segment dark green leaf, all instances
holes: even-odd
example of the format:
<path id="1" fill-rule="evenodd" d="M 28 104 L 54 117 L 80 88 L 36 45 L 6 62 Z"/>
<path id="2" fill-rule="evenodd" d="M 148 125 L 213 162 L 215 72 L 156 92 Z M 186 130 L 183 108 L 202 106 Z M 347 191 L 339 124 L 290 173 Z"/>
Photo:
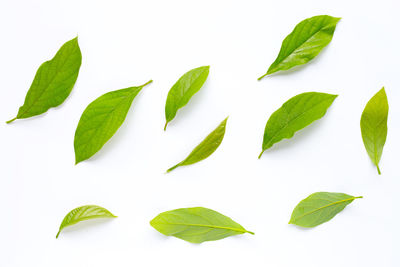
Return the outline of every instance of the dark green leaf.
<path id="1" fill-rule="evenodd" d="M 8 121 L 7 124 L 17 119 L 27 118 L 44 113 L 51 108 L 60 105 L 69 95 L 77 79 L 79 71 L 81 65 L 82 57 L 77 38 L 74 38 L 63 45 L 52 59 L 43 63 L 38 69 L 31 86 L 26 96 L 24 104 L 19 109 L 17 116 L 13 119 Z"/>
<path id="2" fill-rule="evenodd" d="M 88 105 L 81 117 L 75 133 L 74 145 L 75 151 L 76 164 L 91 157 L 100 150 L 103 146 L 115 133 L 123 123 L 133 101 L 136 96 L 144 86 L 152 82 L 152 80 L 143 85 L 109 92 L 101 96 Z"/>
<path id="3" fill-rule="evenodd" d="M 337 214 L 340 212 L 349 204 L 355 199 L 363 197 L 356 197 L 349 195 L 341 193 L 319 192 L 312 194 L 298 204 L 293 211 L 289 224 L 294 224 L 303 227 L 314 227 L 330 220 Z"/>
<path id="4" fill-rule="evenodd" d="M 340 19 L 326 15 L 322 15 L 320 16 L 315 16 L 304 20 L 298 24 L 295 28 L 284 40 L 277 58 L 270 66 L 266 74 L 260 77 L 259 80 L 268 75 L 276 72 L 291 69 L 292 67 L 305 64 L 318 55 L 323 48 L 329 44 L 333 36 L 337 24 Z"/>
<path id="5" fill-rule="evenodd" d="M 179 163 L 167 170 L 169 172 L 180 166 L 190 165 L 198 162 L 207 158 L 218 148 L 222 141 L 224 137 L 228 116 L 224 121 L 222 121 L 218 127 L 212 132 L 196 147 L 193 150 L 186 159 L 185 159 Z"/>
<path id="6" fill-rule="evenodd" d="M 379 174 L 381 174 L 379 166 L 379 162 L 381 157 L 387 134 L 387 129 L 388 109 L 389 109 L 387 97 L 383 87 L 379 92 L 374 95 L 368 102 L 362 114 L 360 123 L 362 136 L 365 147 L 369 156 L 377 168 Z"/>
<path id="7" fill-rule="evenodd" d="M 290 99 L 282 105 L 282 107 L 277 110 L 272 114 L 267 123 L 265 128 L 262 149 L 262 151 L 258 158 L 260 158 L 264 151 L 271 147 L 276 143 L 285 138 L 291 138 L 294 134 L 296 132 L 302 129 L 313 122 L 323 117 L 330 106 L 337 96 L 325 93 L 311 92 L 300 94 Z"/>
<path id="8" fill-rule="evenodd" d="M 192 243 L 201 243 L 207 241 L 219 240 L 227 237 L 246 233 L 255 234 L 252 232 L 248 231 L 228 217 L 210 209 L 199 207 L 193 208 L 185 208 L 173 210 L 161 213 L 150 222 L 151 226 L 164 235 L 176 237 Z"/>
<path id="9" fill-rule="evenodd" d="M 167 124 L 175 117 L 178 110 L 187 104 L 193 95 L 198 92 L 203 85 L 207 78 L 209 73 L 209 66 L 204 66 L 202 67 L 196 68 L 184 74 L 173 86 L 170 90 L 168 94 L 165 109 L 166 124 L 165 125 L 164 130 L 166 130 Z"/>
<path id="10" fill-rule="evenodd" d="M 57 239 L 60 233 L 64 228 L 75 224 L 79 222 L 92 219 L 103 218 L 117 218 L 112 213 L 105 209 L 99 206 L 93 205 L 89 205 L 85 206 L 82 206 L 75 209 L 69 212 L 64 218 L 59 228 L 59 230 L 56 236 Z"/>

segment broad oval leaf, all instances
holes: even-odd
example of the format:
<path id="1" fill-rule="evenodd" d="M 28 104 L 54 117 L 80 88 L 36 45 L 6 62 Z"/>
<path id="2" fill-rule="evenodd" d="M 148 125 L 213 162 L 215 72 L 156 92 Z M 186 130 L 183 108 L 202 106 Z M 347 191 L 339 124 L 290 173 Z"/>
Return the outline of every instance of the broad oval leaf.
<path id="1" fill-rule="evenodd" d="M 198 162 L 207 158 L 218 148 L 222 141 L 224 137 L 228 117 L 221 122 L 219 126 L 204 139 L 199 145 L 195 147 L 189 155 L 184 160 L 167 170 L 169 172 L 180 166 L 190 165 Z"/>
<path id="2" fill-rule="evenodd" d="M 212 241 L 222 239 L 231 236 L 247 233 L 254 234 L 253 232 L 248 231 L 230 218 L 213 210 L 201 207 L 195 207 L 193 208 L 185 208 L 173 210 L 161 213 L 150 222 L 151 226 L 164 235 L 176 237 L 192 243 L 201 243 L 207 241 Z"/>
<path id="3" fill-rule="evenodd" d="M 43 63 L 38 69 L 30 88 L 27 93 L 24 104 L 19 109 L 17 116 L 11 120 L 6 123 L 10 123 L 17 119 L 27 118 L 44 113 L 49 109 L 60 105 L 69 95 L 77 79 L 82 59 L 77 37 L 76 37 L 63 45 L 52 59 Z"/>
<path id="4" fill-rule="evenodd" d="M 109 92 L 101 96 L 88 105 L 88 106 L 84 111 L 80 119 L 75 133 L 74 144 L 76 164 L 89 158 L 99 151 L 103 146 L 115 133 L 123 123 L 132 103 L 133 100 L 143 87 L 152 82 L 150 81 L 143 85 Z"/>
<path id="5" fill-rule="evenodd" d="M 259 159 L 264 151 L 271 147 L 276 143 L 285 138 L 290 138 L 298 131 L 315 121 L 323 117 L 328 109 L 338 95 L 314 92 L 306 92 L 298 95 L 290 99 L 282 105 L 282 107 L 275 111 L 270 117 L 265 128 L 261 154 L 259 155 Z"/>
<path id="6" fill-rule="evenodd" d="M 198 92 L 205 82 L 208 76 L 209 72 L 209 66 L 203 66 L 189 71 L 182 76 L 173 86 L 170 90 L 167 97 L 165 108 L 165 113 L 166 121 L 164 129 L 165 131 L 169 122 L 175 117 L 178 110 L 187 104 L 193 95 Z"/>
<path id="7" fill-rule="evenodd" d="M 93 205 L 85 205 L 87 206 L 82 206 L 74 209 L 67 214 L 64 218 L 59 228 L 59 230 L 56 236 L 57 239 L 59 235 L 64 228 L 86 220 L 101 218 L 116 218 L 116 216 L 106 209 L 99 206 Z"/>
<path id="8" fill-rule="evenodd" d="M 317 192 L 312 194 L 300 202 L 294 209 L 290 219 L 289 224 L 294 224 L 303 227 L 311 228 L 321 224 L 330 220 L 337 214 L 340 212 L 349 204 L 355 199 L 362 198 L 362 196 L 356 197 L 342 193 L 321 192 Z"/>
<path id="9" fill-rule="evenodd" d="M 329 44 L 333 36 L 337 24 L 340 19 L 326 15 L 322 15 L 316 16 L 304 20 L 297 25 L 294 29 L 284 40 L 279 53 L 275 61 L 271 65 L 266 73 L 257 80 L 259 80 L 268 75 L 276 72 L 291 69 L 292 67 L 305 64 L 318 55 L 323 48 Z"/>
<path id="10" fill-rule="evenodd" d="M 384 87 L 380 91 L 373 96 L 368 102 L 362 114 L 360 124 L 363 142 L 369 156 L 376 167 L 379 174 L 381 174 L 379 164 L 385 142 L 386 142 L 387 130 L 388 108 L 389 110 L 388 102 Z"/>

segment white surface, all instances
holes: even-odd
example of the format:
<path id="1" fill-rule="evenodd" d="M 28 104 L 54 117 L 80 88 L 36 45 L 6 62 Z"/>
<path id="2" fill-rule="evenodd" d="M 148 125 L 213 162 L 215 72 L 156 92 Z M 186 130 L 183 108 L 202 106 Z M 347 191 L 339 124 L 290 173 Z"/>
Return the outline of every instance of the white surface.
<path id="1" fill-rule="evenodd" d="M 400 266 L 399 194 L 398 153 L 400 146 L 400 78 L 399 73 L 400 45 L 398 12 L 400 5 L 398 0 L 277 1 L 191 0 L 102 1 L 2 0 L 0 4 L 0 22 L 2 26 L 0 112 L 0 199 L 2 214 L 0 225 L 0 267 L 123 266 L 266 266 L 283 267 L 382 266 L 389 267 Z M 52 57 L 62 44 L 78 34 L 83 57 L 83 62 L 78 80 L 71 95 L 63 105 L 39 117 L 17 121 L 10 125 L 2 123 L 16 115 L 39 65 Z M 73 135 L 80 116 L 86 105 L 105 92 L 143 83 L 150 79 L 155 79 L 135 100 L 124 124 L 102 151 L 88 161 L 74 166 Z M 159 213 L 167 210 L 192 206 L 204 206 L 226 214 L 256 234 L 240 236 L 194 245 L 172 237 L 165 237 L 150 227 L 149 221 Z M 278 75 L 257 81 L 276 57 L 283 39 L 300 20 L 319 14 L 328 14 L 342 17 L 331 43 L 313 62 L 295 72 Z M 258 161 L 265 124 L 271 113 L 292 96 L 305 91 L 317 91 L 340 94 L 324 118 L 268 151 Z M 363 146 L 358 122 L 365 104 L 384 84 L 387 91 L 390 106 L 388 135 L 381 162 L 382 175 L 378 176 Z M 342 192 L 365 197 L 355 201 L 328 223 L 306 230 L 287 224 L 293 208 L 302 199 L 316 191 Z M 184 72 L 202 65 L 211 65 L 210 75 L 204 87 L 177 116 L 164 133 L 164 106 L 168 90 Z M 181 159 L 229 114 L 224 142 L 211 157 L 200 163 L 164 174 L 165 170 Z M 102 205 L 120 217 L 115 220 L 85 223 L 64 231 L 56 241 L 55 236 L 62 219 L 73 208 L 86 204 Z"/>

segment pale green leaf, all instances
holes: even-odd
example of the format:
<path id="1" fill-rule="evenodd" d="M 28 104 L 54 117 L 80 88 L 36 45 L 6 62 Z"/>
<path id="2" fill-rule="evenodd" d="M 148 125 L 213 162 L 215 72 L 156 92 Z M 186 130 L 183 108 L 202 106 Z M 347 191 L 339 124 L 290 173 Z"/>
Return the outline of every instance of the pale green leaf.
<path id="1" fill-rule="evenodd" d="M 264 151 L 268 149 L 278 142 L 285 138 L 290 138 L 298 131 L 315 121 L 323 117 L 328 109 L 338 95 L 314 92 L 306 92 L 298 95 L 290 99 L 282 105 L 282 107 L 277 110 L 272 114 L 267 123 L 265 128 L 261 154 L 259 155 L 259 159 Z"/>
<path id="2" fill-rule="evenodd" d="M 388 109 L 389 109 L 387 97 L 383 87 L 379 92 L 374 95 L 368 102 L 362 114 L 360 123 L 363 142 L 369 156 L 374 164 L 377 168 L 378 173 L 381 174 L 379 164 L 385 142 L 386 142 L 387 130 Z"/>
<path id="3" fill-rule="evenodd" d="M 230 218 L 215 211 L 210 209 L 199 207 L 195 207 L 193 208 L 185 208 L 173 210 L 161 213 L 150 222 L 151 226 L 164 235 L 176 237 L 192 243 L 201 243 L 207 241 L 219 240 L 227 237 L 246 233 L 255 234 L 252 232 L 248 231 Z"/>
<path id="4" fill-rule="evenodd" d="M 103 218 L 117 218 L 113 214 L 106 209 L 99 206 L 93 205 L 85 205 L 87 206 L 82 206 L 72 210 L 65 216 L 59 228 L 59 230 L 56 236 L 57 239 L 60 233 L 64 228 L 78 223 L 79 222 L 92 219 Z"/>
<path id="5" fill-rule="evenodd" d="M 101 96 L 88 105 L 81 117 L 76 130 L 74 142 L 76 164 L 89 158 L 99 151 L 103 146 L 115 133 L 123 123 L 133 101 L 136 96 L 144 86 L 152 82 L 150 81 L 143 85 L 109 92 Z"/>
<path id="6" fill-rule="evenodd" d="M 167 124 L 175 117 L 178 110 L 187 104 L 193 95 L 198 92 L 205 82 L 208 76 L 209 72 L 209 66 L 203 66 L 189 71 L 182 76 L 173 86 L 170 90 L 167 97 L 165 108 L 165 113 L 166 121 L 165 125 L 164 130 L 166 130 Z"/>
<path id="7" fill-rule="evenodd" d="M 276 59 L 269 68 L 266 74 L 260 77 L 259 80 L 268 75 L 276 72 L 291 69 L 292 67 L 305 64 L 317 56 L 325 46 L 329 44 L 333 36 L 337 24 L 340 19 L 326 15 L 322 15 L 316 16 L 304 20 L 297 25 L 294 29 L 284 40 L 279 53 Z"/>
<path id="8" fill-rule="evenodd" d="M 180 166 L 190 165 L 198 162 L 207 158 L 218 148 L 222 141 L 224 137 L 226 127 L 226 123 L 229 117 L 222 121 L 218 127 L 212 132 L 196 147 L 192 151 L 184 160 L 167 170 L 169 172 Z"/>
<path id="9" fill-rule="evenodd" d="M 49 109 L 60 105 L 69 95 L 77 79 L 79 71 L 81 65 L 82 57 L 77 38 L 74 38 L 63 45 L 52 59 L 43 63 L 38 69 L 30 88 L 27 93 L 24 104 L 19 109 L 17 116 L 13 119 L 8 121 L 7 124 L 17 119 L 27 118 L 44 113 Z"/>
<path id="10" fill-rule="evenodd" d="M 337 214 L 340 212 L 349 204 L 355 199 L 363 197 L 356 197 L 342 193 L 318 192 L 312 194 L 298 204 L 293 211 L 289 224 L 294 224 L 303 227 L 314 227 L 330 220 Z"/>

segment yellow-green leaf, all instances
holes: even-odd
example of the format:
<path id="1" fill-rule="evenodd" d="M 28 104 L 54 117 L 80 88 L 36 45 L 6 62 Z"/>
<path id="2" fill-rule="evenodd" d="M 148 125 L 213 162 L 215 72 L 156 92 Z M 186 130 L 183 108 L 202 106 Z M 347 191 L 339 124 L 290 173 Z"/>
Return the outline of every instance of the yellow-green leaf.
<path id="1" fill-rule="evenodd" d="M 224 121 L 222 121 L 218 127 L 212 132 L 196 147 L 193 150 L 184 160 L 167 170 L 169 172 L 180 166 L 190 165 L 198 162 L 207 158 L 218 148 L 222 141 L 224 137 L 228 116 Z"/>
<path id="2" fill-rule="evenodd" d="M 212 241 L 222 239 L 231 236 L 247 233 L 254 234 L 253 232 L 248 231 L 230 218 L 213 210 L 201 207 L 196 207 L 192 208 L 182 208 L 161 213 L 150 222 L 151 226 L 164 235 L 176 237 L 192 243 L 201 243 L 207 241 Z"/>
<path id="3" fill-rule="evenodd" d="M 59 230 L 56 236 L 57 239 L 60 233 L 64 228 L 78 223 L 79 222 L 92 219 L 103 218 L 116 218 L 116 216 L 106 209 L 99 206 L 93 205 L 85 205 L 87 206 L 82 206 L 74 209 L 67 214 L 64 218 L 59 228 Z"/>
<path id="4" fill-rule="evenodd" d="M 387 131 L 387 125 L 388 113 L 389 107 L 387 98 L 384 87 L 379 92 L 374 95 L 368 102 L 363 112 L 361 117 L 360 124 L 363 142 L 369 156 L 376 167 L 379 174 L 381 174 L 379 164 L 381 157 L 384 145 L 386 141 Z"/>
<path id="5" fill-rule="evenodd" d="M 289 224 L 294 224 L 303 227 L 314 227 L 330 220 L 345 208 L 349 204 L 355 199 L 363 197 L 356 197 L 342 193 L 321 192 L 317 192 L 312 194 L 298 204 L 293 211 Z"/>

